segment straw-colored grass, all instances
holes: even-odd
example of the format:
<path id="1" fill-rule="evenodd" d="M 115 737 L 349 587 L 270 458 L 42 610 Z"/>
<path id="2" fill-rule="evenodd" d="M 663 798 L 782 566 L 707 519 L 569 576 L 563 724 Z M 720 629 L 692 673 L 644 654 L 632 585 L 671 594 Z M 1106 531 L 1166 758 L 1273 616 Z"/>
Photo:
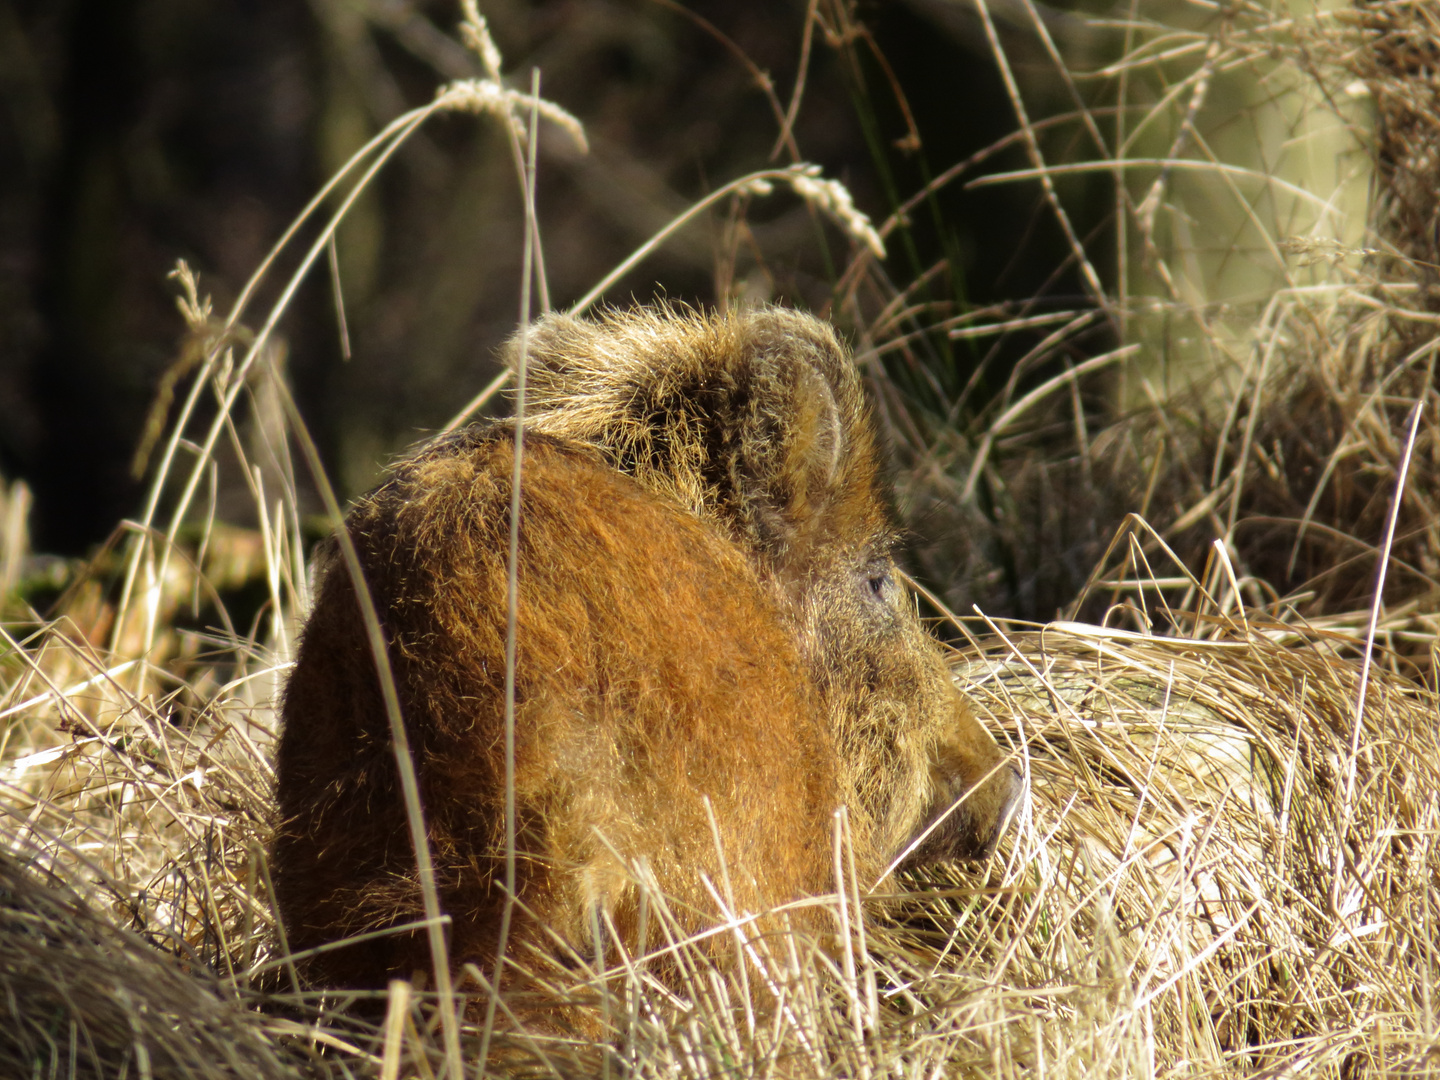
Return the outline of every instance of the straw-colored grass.
<path id="1" fill-rule="evenodd" d="M 991 634 L 956 661 L 957 676 L 990 722 L 1014 748 L 1031 784 L 1031 804 L 993 864 L 894 883 L 853 882 L 837 847 L 847 903 L 826 899 L 853 930 L 838 953 L 804 941 L 762 940 L 746 946 L 747 985 L 680 940 L 681 992 L 655 976 L 656 958 L 610 958 L 601 974 L 551 968 L 556 995 L 590 1001 L 596 1027 L 610 1037 L 507 1036 L 491 1045 L 493 1064 L 521 1073 L 654 1076 L 781 1075 L 1077 1075 L 1244 1074 L 1263 1069 L 1405 1075 L 1434 1066 L 1440 898 L 1440 728 L 1435 697 L 1377 669 L 1370 680 L 1358 739 L 1353 735 L 1360 673 L 1321 635 L 1215 615 L 1190 620 L 1200 636 L 1161 637 L 1075 624 Z M 6 849 L 32 867 L 26 876 L 7 863 L 0 984 L 28 1025 L 13 1047 L 0 1035 L 0 1062 L 81 1061 L 82 1075 L 119 1075 L 117 1062 L 138 1046 L 159 1062 L 177 1023 L 248 1032 L 260 1076 L 305 1066 L 369 1071 L 385 1060 L 440 1063 L 432 1000 L 405 993 L 398 1018 L 374 1028 L 292 989 L 268 896 L 264 863 L 272 710 L 233 681 L 192 714 L 124 689 L 126 671 L 101 667 L 92 650 L 54 632 L 9 685 L 10 734 L 4 752 Z M 200 1050 L 155 1075 L 228 1075 L 197 1035 L 185 1039 Z M 96 915 L 75 912 L 37 888 L 37 869 L 84 894 Z M 253 1001 L 255 988 L 270 989 L 269 1020 L 220 1001 Z M 179 966 L 113 928 L 136 926 Z M 91 1045 L 109 1049 L 108 1070 L 84 1071 Z M 319 1039 L 331 1047 L 320 1064 L 301 1051 Z M 463 1053 L 475 1054 L 477 1033 L 463 1032 Z M 651 895 L 653 918 L 666 919 L 663 898 Z M 520 958 L 545 976 L 542 958 Z M 857 899 L 872 918 L 855 921 Z"/>
<path id="2" fill-rule="evenodd" d="M 1159 639 L 1075 624 L 1009 637 L 966 668 L 981 684 L 972 692 L 1006 726 L 1024 723 L 1035 820 L 1020 838 L 1008 881 L 1034 887 L 988 934 L 988 954 L 1013 952 L 997 983 L 1061 994 L 1048 1004 L 1051 1069 L 1147 1075 L 1178 1071 L 1221 1074 L 1266 1069 L 1353 1075 L 1358 1061 L 1378 1072 L 1403 1074 L 1424 1062 L 1436 1036 L 1431 994 L 1437 974 L 1433 912 L 1437 901 L 1436 796 L 1440 757 L 1434 699 L 1390 682 L 1371 683 L 1357 754 L 1351 752 L 1359 676 L 1318 641 L 1277 643 L 1260 625 L 1243 638 Z"/>
<path id="3" fill-rule="evenodd" d="M 1398 95 L 1418 70 L 1397 44 L 1428 18 L 1422 7 L 1373 5 L 1358 22 L 1321 15 L 1308 38 L 1278 14 L 1242 7 L 1222 33 L 1123 19 L 1124 59 L 1101 76 L 1152 96 L 1146 112 L 1102 133 L 1118 188 L 1120 288 L 1103 283 L 1078 234 L 1074 256 L 1098 289 L 1026 361 L 1039 370 L 1098 318 L 1116 329 L 1108 348 L 1046 383 L 1012 382 L 966 432 L 916 408 L 872 365 L 882 416 L 905 458 L 907 491 L 940 492 L 974 522 L 977 486 L 1018 507 L 1049 479 L 1147 516 L 1087 538 L 1073 608 L 1106 625 L 967 622 L 955 675 L 1028 776 L 1031 800 L 993 862 L 898 880 L 855 881 L 836 819 L 836 878 L 834 939 L 747 936 L 745 912 L 717 930 L 736 950 L 726 966 L 681 936 L 637 865 L 650 919 L 672 930 L 664 957 L 601 956 L 590 969 L 519 956 L 583 1021 L 579 1030 L 519 1031 L 502 1000 L 494 1034 L 458 1022 L 462 1003 L 402 982 L 377 995 L 320 994 L 298 984 L 271 901 L 267 866 L 275 708 L 309 590 L 296 477 L 313 450 L 286 392 L 273 333 L 294 287 L 327 248 L 336 221 L 407 135 L 439 109 L 465 108 L 501 118 L 524 175 L 539 118 L 579 133 L 567 114 L 499 83 L 500 62 L 472 9 L 467 31 L 489 78 L 448 86 L 433 105 L 397 119 L 337 177 L 338 217 L 316 226 L 319 198 L 281 245 L 311 229 L 305 265 L 263 320 L 246 311 L 254 284 L 221 322 L 187 270 L 179 274 L 195 378 L 152 450 L 157 475 L 146 507 L 46 619 L 17 599 L 27 566 L 24 487 L 0 489 L 0 1074 L 22 1076 L 526 1075 L 685 1078 L 1025 1076 L 1408 1076 L 1440 1074 L 1440 701 L 1407 675 L 1433 648 L 1436 425 L 1428 293 L 1396 272 L 1423 257 L 1396 241 L 1410 262 L 1342 252 L 1309 277 L 1270 286 L 1252 335 L 1235 298 L 1222 255 L 1186 248 L 1194 200 L 1231 199 L 1253 248 L 1274 256 L 1280 223 L 1314 201 L 1264 202 L 1212 152 L 1203 105 L 1216 83 L 1302 52 L 1322 87 L 1363 70 Z M 778 180 L 854 243 L 836 305 L 876 356 L 905 356 L 920 334 L 1007 335 L 1034 312 L 933 313 L 875 269 L 876 249 L 904 226 L 901 214 L 874 231 L 840 187 L 806 167 L 764 169 L 724 187 L 705 204 L 763 197 Z M 1266 508 L 1337 544 L 1303 549 L 1312 587 L 1282 603 L 1263 558 L 1281 557 L 1244 537 Z M 1221 389 L 1187 399 L 1129 360 L 1154 344 L 1206 353 Z M 221 446 L 250 482 L 261 527 L 252 533 L 213 522 Z M 1220 187 L 1173 186 L 1176 169 L 1140 170 L 1143 125 L 1169 119 L 1160 155 L 1211 162 Z M 1052 207 L 1067 194 L 1037 122 L 1017 107 L 1021 134 Z M 1128 414 L 1089 429 L 1086 373 L 1125 370 L 1114 398 Z M 237 583 L 260 584 L 265 601 L 252 623 L 232 624 L 220 594 Z M 1408 99 L 1404 176 L 1421 169 L 1429 104 Z M 1408 607 L 1371 606 L 1378 566 Z M 1394 221 L 1419 221 L 1414 183 L 1395 196 Z M 1287 73 L 1277 108 L 1316 103 Z M 1033 434 L 1056 457 L 1013 467 Z M 1244 180 L 1271 194 L 1285 187 L 1249 165 Z M 213 423 L 195 420 L 204 395 L 220 402 Z M 1071 118 L 1082 127 L 1107 114 L 1086 104 Z M 1022 543 L 1023 516 L 999 522 Z"/>

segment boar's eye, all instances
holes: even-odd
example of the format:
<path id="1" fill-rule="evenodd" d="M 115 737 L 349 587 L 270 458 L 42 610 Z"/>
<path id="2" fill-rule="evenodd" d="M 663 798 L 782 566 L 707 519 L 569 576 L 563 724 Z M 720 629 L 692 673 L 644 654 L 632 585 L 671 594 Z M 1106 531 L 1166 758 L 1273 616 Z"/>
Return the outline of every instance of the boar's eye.
<path id="1" fill-rule="evenodd" d="M 874 563 L 865 569 L 865 583 L 868 596 L 875 601 L 888 604 L 895 593 L 895 584 L 891 567 L 885 563 Z"/>

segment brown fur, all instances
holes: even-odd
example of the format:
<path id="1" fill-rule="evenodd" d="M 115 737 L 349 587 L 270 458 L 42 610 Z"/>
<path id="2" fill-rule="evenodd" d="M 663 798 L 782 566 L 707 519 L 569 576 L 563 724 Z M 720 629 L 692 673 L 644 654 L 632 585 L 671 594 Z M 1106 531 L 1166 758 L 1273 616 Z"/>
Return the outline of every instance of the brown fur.
<path id="1" fill-rule="evenodd" d="M 720 867 L 705 802 L 712 805 L 738 908 L 753 911 L 833 888 L 830 849 L 833 810 L 848 807 L 860 871 L 867 884 L 942 814 L 909 860 L 988 855 L 1019 791 L 1018 778 L 954 689 L 942 657 L 896 579 L 873 432 L 854 367 L 825 323 L 777 308 L 713 317 L 660 309 L 612 315 L 597 323 L 551 315 L 527 335 L 532 396 L 523 459 L 516 716 L 520 942 L 548 948 L 555 934 L 584 954 L 597 907 L 634 943 L 636 891 L 625 863 L 644 858 L 685 923 L 697 929 L 719 916 L 700 875 L 719 881 Z M 514 429 L 502 422 L 438 439 L 407 460 L 346 519 L 383 621 L 420 783 L 456 964 L 492 958 L 502 901 L 506 562 Z M 273 851 L 277 892 L 292 947 L 300 950 L 421 915 L 385 713 L 348 573 L 330 554 L 284 702 L 276 785 L 282 822 Z M 422 935 L 396 935 L 322 954 L 311 974 L 329 984 L 372 985 L 428 964 Z"/>

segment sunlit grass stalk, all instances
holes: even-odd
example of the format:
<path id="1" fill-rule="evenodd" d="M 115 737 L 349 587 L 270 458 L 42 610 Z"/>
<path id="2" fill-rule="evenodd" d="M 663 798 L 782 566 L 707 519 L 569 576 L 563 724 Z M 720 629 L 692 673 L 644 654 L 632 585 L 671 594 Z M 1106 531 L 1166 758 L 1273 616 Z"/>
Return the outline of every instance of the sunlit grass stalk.
<path id="1" fill-rule="evenodd" d="M 517 648 L 518 644 L 519 570 L 526 379 L 531 311 L 531 287 L 538 229 L 535 212 L 535 188 L 540 76 L 537 68 L 532 74 L 532 107 L 527 145 L 529 150 L 524 177 L 525 217 L 518 335 L 514 348 L 515 377 L 513 459 L 508 530 L 504 718 L 504 896 L 497 942 L 492 991 L 487 1004 L 477 1071 L 485 1069 L 494 1028 L 495 1012 L 504 979 L 504 968 L 517 887 L 516 868 L 517 821 L 515 781 Z"/>

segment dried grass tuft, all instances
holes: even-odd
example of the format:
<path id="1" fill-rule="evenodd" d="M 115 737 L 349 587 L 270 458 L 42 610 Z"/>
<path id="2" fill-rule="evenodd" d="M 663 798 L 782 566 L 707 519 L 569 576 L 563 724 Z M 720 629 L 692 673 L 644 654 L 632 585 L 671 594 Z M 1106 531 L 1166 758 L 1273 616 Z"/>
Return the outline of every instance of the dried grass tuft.
<path id="1" fill-rule="evenodd" d="M 1435 697 L 1392 678 L 1371 683 L 1356 754 L 1350 753 L 1360 676 L 1324 639 L 1253 621 L 1244 637 L 1162 638 L 1072 623 L 995 637 L 959 667 L 973 699 L 1012 737 L 1032 780 L 1032 809 L 987 900 L 955 912 L 953 900 L 910 899 L 935 918 L 931 949 L 947 966 L 987 969 L 1000 988 L 991 1015 L 1010 1018 L 1015 1065 L 1065 1075 L 1093 1069 L 1107 1075 L 1298 1073 L 1402 1075 L 1435 1063 L 1436 910 L 1439 903 L 1440 731 Z"/>
<path id="2" fill-rule="evenodd" d="M 183 963 L 90 909 L 61 879 L 38 872 L 39 852 L 26 861 L 14 850 L 15 830 L 6 828 L 7 850 L 0 857 L 0 996 L 7 1004 L 7 1022 L 0 1025 L 0 1074 L 17 1077 L 42 1076 L 96 1077 L 118 1076 L 220 1078 L 294 1078 L 325 1071 L 310 1054 L 277 1044 L 274 1028 L 229 996 L 209 967 L 193 956 Z"/>

